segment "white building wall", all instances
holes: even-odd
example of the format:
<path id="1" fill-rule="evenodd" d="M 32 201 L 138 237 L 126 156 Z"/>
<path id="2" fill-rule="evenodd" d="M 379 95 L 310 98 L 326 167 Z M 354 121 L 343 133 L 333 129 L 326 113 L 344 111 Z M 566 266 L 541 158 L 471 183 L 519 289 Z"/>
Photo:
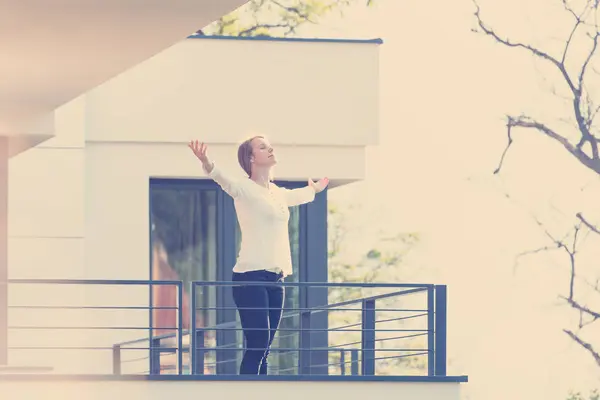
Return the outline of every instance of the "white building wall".
<path id="1" fill-rule="evenodd" d="M 377 143 L 378 121 L 378 61 L 376 44 L 245 40 L 189 39 L 144 62 L 59 109 L 56 114 L 56 137 L 12 159 L 10 166 L 10 209 L 9 278 L 149 279 L 149 181 L 151 177 L 203 178 L 199 164 L 187 147 L 188 140 L 200 139 L 210 144 L 211 157 L 231 173 L 241 173 L 236 160 L 237 143 L 252 131 L 266 134 L 276 147 L 280 163 L 275 171 L 279 179 L 301 180 L 326 176 L 335 184 L 363 179 L 365 175 L 365 145 Z M 42 304 L 50 300 L 65 305 L 75 305 L 76 300 L 87 306 L 148 306 L 148 289 L 127 287 L 84 287 L 52 289 L 29 288 L 19 289 L 12 285 L 10 303 Z M 110 372 L 110 345 L 120 341 L 147 336 L 147 331 L 82 330 L 64 337 L 83 340 L 83 346 L 107 348 L 103 350 L 75 351 L 85 363 L 77 367 L 79 372 Z M 40 325 L 41 313 L 58 325 L 113 326 L 148 326 L 148 311 L 87 310 L 83 319 L 68 319 L 77 311 L 26 311 L 31 324 Z M 32 333 L 26 343 L 42 346 L 44 340 L 57 341 L 45 331 Z M 50 364 L 56 367 L 62 363 L 38 352 L 36 358 L 23 359 L 23 363 Z M 72 373 L 72 360 L 64 360 L 65 368 Z M 11 335 L 16 344 L 20 336 Z"/>
<path id="2" fill-rule="evenodd" d="M 344 43 L 248 39 L 217 39 L 203 38 L 183 41 L 92 91 L 88 97 L 90 127 L 86 139 L 93 141 L 129 141 L 180 142 L 199 137 L 211 143 L 236 143 L 250 130 L 268 135 L 275 144 L 364 146 L 378 143 L 378 45 L 370 43 Z"/>
<path id="3" fill-rule="evenodd" d="M 133 399 L 160 400 L 168 398 L 183 400 L 203 398 L 226 398 L 252 400 L 264 399 L 267 392 L 270 399 L 302 400 L 307 398 L 320 399 L 330 399 L 337 398 L 347 400 L 386 399 L 419 400 L 460 400 L 460 383 L 450 383 L 370 382 L 318 382 L 304 381 L 298 382 L 278 381 L 268 382 L 186 381 L 161 382 L 157 381 L 121 382 L 117 381 L 75 382 L 53 381 L 23 382 L 5 380 L 0 382 L 0 391 L 8 394 L 11 400 L 28 400 L 36 398 L 42 398 L 50 400 L 84 400 Z"/>
<path id="4" fill-rule="evenodd" d="M 58 109 L 55 114 L 56 137 L 9 160 L 9 203 L 8 274 L 10 279 L 35 278 L 77 279 L 83 277 L 84 233 L 84 145 L 85 101 L 80 97 Z M 84 304 L 84 291 L 82 287 L 69 286 L 11 285 L 9 289 L 9 324 L 9 347 L 40 347 L 83 346 L 84 330 L 47 330 L 13 329 L 17 326 L 71 326 L 79 324 L 85 314 L 82 310 L 33 309 L 25 310 L 14 306 L 80 306 Z M 9 360 L 12 365 L 56 366 L 59 370 L 64 367 L 69 369 L 76 368 L 83 354 L 75 350 L 68 351 L 27 349 L 9 350 Z"/>

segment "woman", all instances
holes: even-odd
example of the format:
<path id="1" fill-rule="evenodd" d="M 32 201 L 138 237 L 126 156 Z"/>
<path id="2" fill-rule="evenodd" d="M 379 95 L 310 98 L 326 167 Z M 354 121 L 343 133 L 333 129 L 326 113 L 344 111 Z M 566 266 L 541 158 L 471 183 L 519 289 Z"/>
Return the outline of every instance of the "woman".
<path id="1" fill-rule="evenodd" d="M 238 160 L 249 179 L 237 179 L 227 176 L 208 157 L 206 144 L 195 141 L 190 142 L 189 147 L 201 162 L 204 170 L 210 178 L 217 182 L 233 199 L 242 235 L 241 247 L 233 273 L 233 282 L 282 282 L 284 277 L 292 273 L 290 246 L 288 233 L 289 207 L 312 202 L 316 194 L 324 190 L 328 184 L 328 178 L 321 179 L 316 183 L 309 179 L 307 187 L 291 190 L 279 187 L 272 182 L 272 168 L 277 163 L 273 148 L 265 137 L 255 136 L 242 143 L 238 149 Z M 284 288 L 279 285 L 245 285 L 241 284 L 232 288 L 246 342 L 246 349 L 240 367 L 240 374 L 267 375 L 267 356 L 281 318 L 284 299 Z"/>

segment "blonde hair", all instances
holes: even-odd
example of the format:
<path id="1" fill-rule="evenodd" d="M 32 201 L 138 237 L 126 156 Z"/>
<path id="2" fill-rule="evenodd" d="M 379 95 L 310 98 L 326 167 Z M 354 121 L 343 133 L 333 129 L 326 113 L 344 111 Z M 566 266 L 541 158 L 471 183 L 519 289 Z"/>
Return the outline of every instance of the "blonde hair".
<path id="1" fill-rule="evenodd" d="M 254 136 L 247 139 L 240 144 L 238 148 L 238 161 L 241 167 L 250 178 L 252 173 L 251 165 L 251 161 L 253 154 L 252 141 L 257 138 L 263 138 L 263 136 Z"/>
<path id="2" fill-rule="evenodd" d="M 251 178 L 252 172 L 252 163 L 253 149 L 252 144 L 253 140 L 258 138 L 265 139 L 265 136 L 259 135 L 255 135 L 241 142 L 238 148 L 238 160 L 239 164 L 246 174 Z M 270 174 L 269 180 L 273 181 L 273 175 L 272 170 Z"/>

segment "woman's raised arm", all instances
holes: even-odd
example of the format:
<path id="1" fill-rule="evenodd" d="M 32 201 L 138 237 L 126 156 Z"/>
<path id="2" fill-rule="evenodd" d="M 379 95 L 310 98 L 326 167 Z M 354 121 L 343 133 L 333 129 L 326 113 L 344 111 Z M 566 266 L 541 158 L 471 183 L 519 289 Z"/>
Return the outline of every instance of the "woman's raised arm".
<path id="1" fill-rule="evenodd" d="M 203 169 L 209 177 L 219 184 L 224 191 L 232 197 L 236 198 L 241 196 L 243 192 L 240 180 L 229 176 L 219 169 L 209 158 L 207 154 L 207 144 L 196 141 L 191 141 L 188 146 L 193 152 L 195 156 L 199 159 L 202 164 Z"/>

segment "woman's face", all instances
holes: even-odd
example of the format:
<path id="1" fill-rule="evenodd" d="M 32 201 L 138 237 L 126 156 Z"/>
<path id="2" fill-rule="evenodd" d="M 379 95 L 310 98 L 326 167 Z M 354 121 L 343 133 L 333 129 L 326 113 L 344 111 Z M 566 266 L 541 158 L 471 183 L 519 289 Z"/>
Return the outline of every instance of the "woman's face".
<path id="1" fill-rule="evenodd" d="M 267 139 L 258 137 L 252 140 L 252 144 L 254 165 L 260 167 L 269 167 L 275 165 L 277 162 L 273 149 Z"/>

